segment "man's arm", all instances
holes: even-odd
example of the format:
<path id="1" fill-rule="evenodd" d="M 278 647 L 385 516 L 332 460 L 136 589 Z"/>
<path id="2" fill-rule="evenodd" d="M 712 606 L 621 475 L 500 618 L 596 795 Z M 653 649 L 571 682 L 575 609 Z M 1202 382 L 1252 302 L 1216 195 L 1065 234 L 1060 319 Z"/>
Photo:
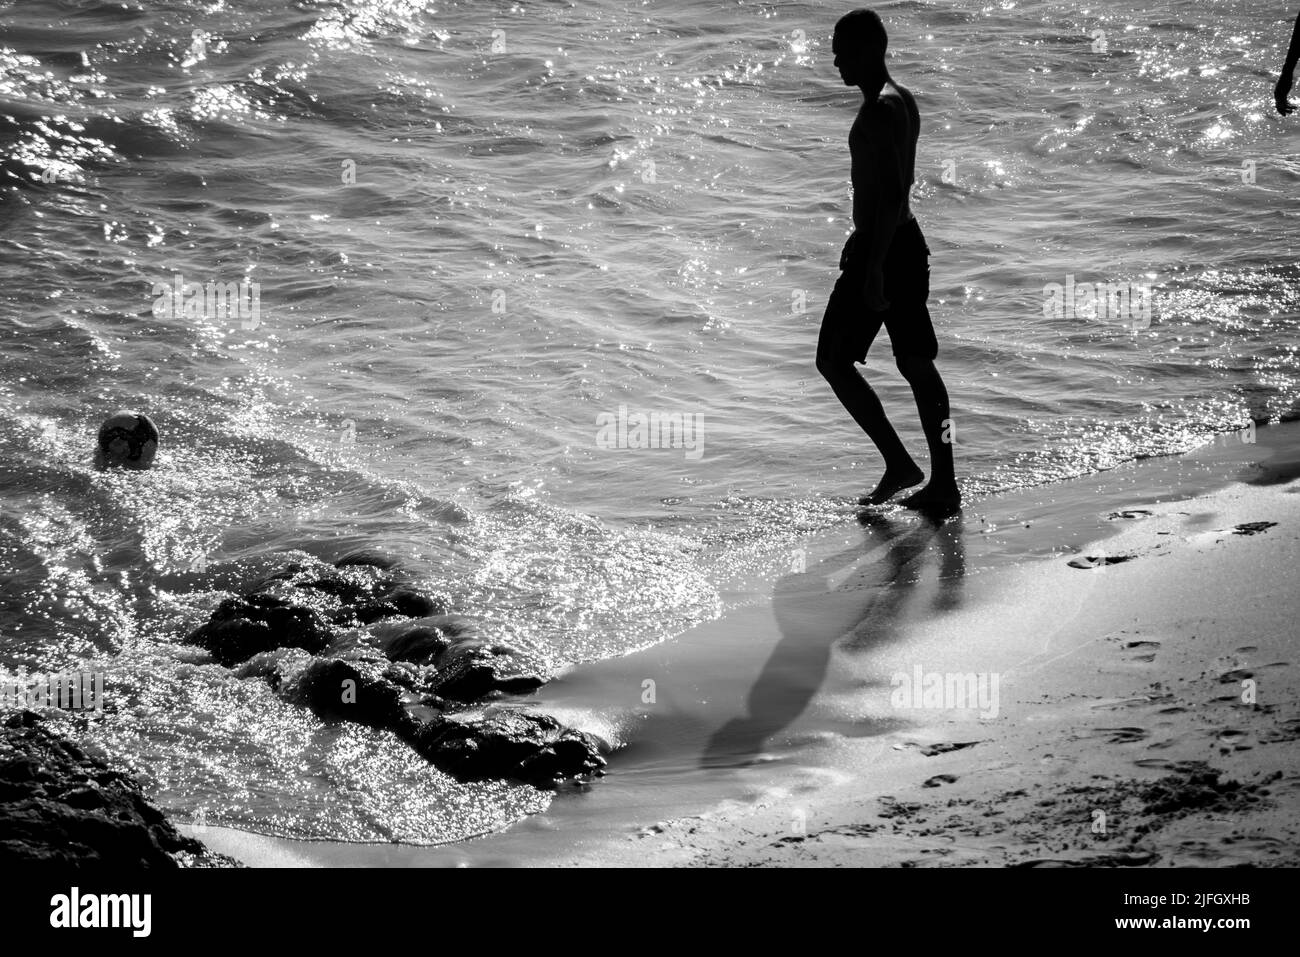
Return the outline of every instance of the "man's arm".
<path id="1" fill-rule="evenodd" d="M 903 108 L 889 100 L 880 100 L 871 107 L 869 118 L 869 168 L 867 172 L 868 195 L 865 202 L 866 223 L 854 223 L 868 244 L 865 254 L 867 276 L 864 291 L 869 308 L 878 311 L 889 307 L 883 295 L 883 267 L 906 197 L 899 139 L 907 130 L 896 110 Z"/>
<path id="2" fill-rule="evenodd" d="M 1293 112 L 1295 108 L 1291 106 L 1288 99 L 1292 86 L 1294 70 L 1300 57 L 1300 14 L 1298 14 L 1293 30 L 1286 59 L 1274 91 L 1276 109 L 1282 115 L 1287 115 Z"/>

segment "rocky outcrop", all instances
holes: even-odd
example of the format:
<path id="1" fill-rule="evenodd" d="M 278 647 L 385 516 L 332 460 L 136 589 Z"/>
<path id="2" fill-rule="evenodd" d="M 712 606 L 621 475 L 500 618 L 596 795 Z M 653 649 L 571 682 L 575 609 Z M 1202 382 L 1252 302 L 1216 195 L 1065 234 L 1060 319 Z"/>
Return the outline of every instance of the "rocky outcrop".
<path id="1" fill-rule="evenodd" d="M 250 591 L 256 594 L 272 594 L 292 603 L 310 605 L 337 626 L 352 627 L 392 619 L 403 619 L 444 614 L 449 609 L 446 595 L 424 593 L 411 587 L 389 573 L 392 566 L 389 562 L 382 567 L 366 564 L 358 557 L 347 560 L 348 564 L 332 566 L 295 563 L 257 583 Z"/>
<path id="2" fill-rule="evenodd" d="M 11 712 L 0 718 L 0 865 L 47 863 L 124 867 L 239 866 L 235 860 L 212 852 L 198 841 L 181 835 L 159 809 L 146 800 L 138 783 L 53 733 L 34 712 Z"/>
<path id="3" fill-rule="evenodd" d="M 470 621 L 451 615 L 437 615 L 401 622 L 388 622 L 372 630 L 377 645 L 392 662 L 406 662 L 432 669 L 427 688 L 439 701 L 427 702 L 440 707 L 448 702 L 473 703 L 492 696 L 525 694 L 546 684 L 546 666 L 538 657 L 482 637 Z"/>
<path id="4" fill-rule="evenodd" d="M 540 662 L 511 648 L 471 638 L 453 644 L 437 659 L 436 672 L 428 687 L 433 696 L 448 701 L 472 703 L 489 696 L 524 694 L 537 689 L 545 683 Z"/>
<path id="5" fill-rule="evenodd" d="M 466 779 L 511 778 L 544 787 L 599 772 L 604 765 L 598 739 L 563 726 L 552 717 L 515 708 L 467 710 L 468 706 L 534 691 L 547 681 L 545 664 L 535 656 L 485 638 L 470 619 L 448 613 L 446 596 L 420 591 L 398 577 L 392 564 L 372 564 L 355 555 L 334 565 L 295 563 L 257 582 L 245 595 L 228 599 L 185 642 L 207 649 L 218 663 L 235 669 L 236 677 L 264 679 L 288 699 L 309 709 L 324 721 L 350 721 L 397 734 L 444 771 Z"/>
<path id="6" fill-rule="evenodd" d="M 397 587 L 375 599 L 340 609 L 334 620 L 339 623 L 354 622 L 368 624 L 391 618 L 403 617 L 408 618 L 444 614 L 448 610 L 445 603 L 433 597 L 421 594 L 410 589 Z"/>
<path id="7" fill-rule="evenodd" d="M 335 635 L 328 622 L 312 607 L 295 604 L 271 594 L 261 593 L 227 599 L 215 611 L 208 622 L 190 635 L 185 641 L 208 650 L 217 662 L 228 667 L 243 662 L 257 654 L 280 648 L 298 648 L 313 654 L 323 652 Z"/>
<path id="8" fill-rule="evenodd" d="M 429 760 L 460 779 L 471 780 L 501 778 L 520 780 L 544 788 L 554 787 L 567 780 L 599 773 L 606 763 L 600 754 L 600 743 L 594 736 L 565 727 L 552 716 L 493 706 L 487 709 L 440 716 L 422 725 L 413 742 L 416 749 Z"/>
<path id="9" fill-rule="evenodd" d="M 451 646 L 453 639 L 451 630 L 441 621 L 431 618 L 398 623 L 387 623 L 371 630 L 383 652 L 391 661 L 410 663 L 417 666 L 432 666 Z"/>
<path id="10" fill-rule="evenodd" d="M 408 738 L 416 729 L 419 721 L 404 707 L 404 697 L 401 687 L 373 666 L 337 659 L 316 660 L 307 666 L 287 690 L 287 696 L 307 707 L 324 720 L 349 721 L 394 732 Z"/>

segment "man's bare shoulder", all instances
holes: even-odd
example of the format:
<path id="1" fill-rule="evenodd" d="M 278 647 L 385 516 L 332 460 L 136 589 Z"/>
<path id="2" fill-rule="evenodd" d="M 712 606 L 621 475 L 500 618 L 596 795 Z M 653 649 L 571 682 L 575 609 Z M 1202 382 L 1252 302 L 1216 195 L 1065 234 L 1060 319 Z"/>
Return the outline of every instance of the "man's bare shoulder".
<path id="1" fill-rule="evenodd" d="M 912 124 L 913 118 L 919 115 L 915 99 L 910 91 L 903 87 L 895 85 L 886 89 L 877 100 L 882 122 L 888 122 L 897 128 L 908 129 Z"/>
<path id="2" fill-rule="evenodd" d="M 901 96 L 891 91 L 883 92 L 874 102 L 863 104 L 853 125 L 852 133 L 865 136 L 877 136 L 884 135 L 895 136 L 906 132 L 909 126 L 910 112 L 907 104 Z"/>
<path id="3" fill-rule="evenodd" d="M 884 94 L 888 94 L 897 101 L 901 99 L 910 107 L 914 107 L 916 102 L 915 97 L 910 89 L 896 82 L 891 80 L 882 94 L 882 99 L 884 98 Z"/>

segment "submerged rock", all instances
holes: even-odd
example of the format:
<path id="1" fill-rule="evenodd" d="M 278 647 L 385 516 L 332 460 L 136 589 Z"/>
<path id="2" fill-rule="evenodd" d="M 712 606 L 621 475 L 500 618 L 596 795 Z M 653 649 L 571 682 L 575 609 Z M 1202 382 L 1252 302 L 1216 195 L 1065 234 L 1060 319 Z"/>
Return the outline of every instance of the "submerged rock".
<path id="1" fill-rule="evenodd" d="M 0 865 L 8 866 L 38 862 L 71 865 L 97 864 L 118 867 L 239 866 L 235 860 L 211 851 L 199 841 L 183 836 L 145 796 L 138 783 L 50 731 L 34 712 L 12 712 L 0 718 Z"/>
<path id="2" fill-rule="evenodd" d="M 282 598 L 267 594 L 257 594 L 246 597 L 235 597 L 222 602 L 207 623 L 190 634 L 184 641 L 208 650 L 217 662 L 228 667 L 244 661 L 257 654 L 279 648 L 299 648 L 315 655 L 324 650 L 335 634 L 320 613 L 311 607 L 293 604 Z"/>
<path id="3" fill-rule="evenodd" d="M 412 743 L 416 750 L 441 769 L 464 781 L 503 778 L 521 781 L 543 788 L 556 787 L 565 780 L 600 773 L 605 765 L 598 740 L 592 735 L 566 727 L 551 716 L 513 709 L 490 708 L 437 717 L 421 726 Z"/>

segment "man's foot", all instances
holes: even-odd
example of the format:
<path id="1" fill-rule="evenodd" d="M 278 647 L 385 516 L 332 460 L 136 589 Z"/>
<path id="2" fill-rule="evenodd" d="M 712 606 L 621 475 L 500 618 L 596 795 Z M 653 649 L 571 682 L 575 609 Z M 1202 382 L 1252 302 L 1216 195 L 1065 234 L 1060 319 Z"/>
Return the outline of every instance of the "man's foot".
<path id="1" fill-rule="evenodd" d="M 924 478 L 924 472 L 913 463 L 910 468 L 902 468 L 898 469 L 888 468 L 878 484 L 870 493 L 860 498 L 858 502 L 859 505 L 869 506 L 882 504 L 903 490 L 919 484 Z"/>
<path id="2" fill-rule="evenodd" d="M 934 516 L 948 516 L 959 510 L 961 505 L 961 495 L 955 484 L 938 485 L 932 481 L 922 489 L 902 500 L 900 504 L 904 507 Z"/>

